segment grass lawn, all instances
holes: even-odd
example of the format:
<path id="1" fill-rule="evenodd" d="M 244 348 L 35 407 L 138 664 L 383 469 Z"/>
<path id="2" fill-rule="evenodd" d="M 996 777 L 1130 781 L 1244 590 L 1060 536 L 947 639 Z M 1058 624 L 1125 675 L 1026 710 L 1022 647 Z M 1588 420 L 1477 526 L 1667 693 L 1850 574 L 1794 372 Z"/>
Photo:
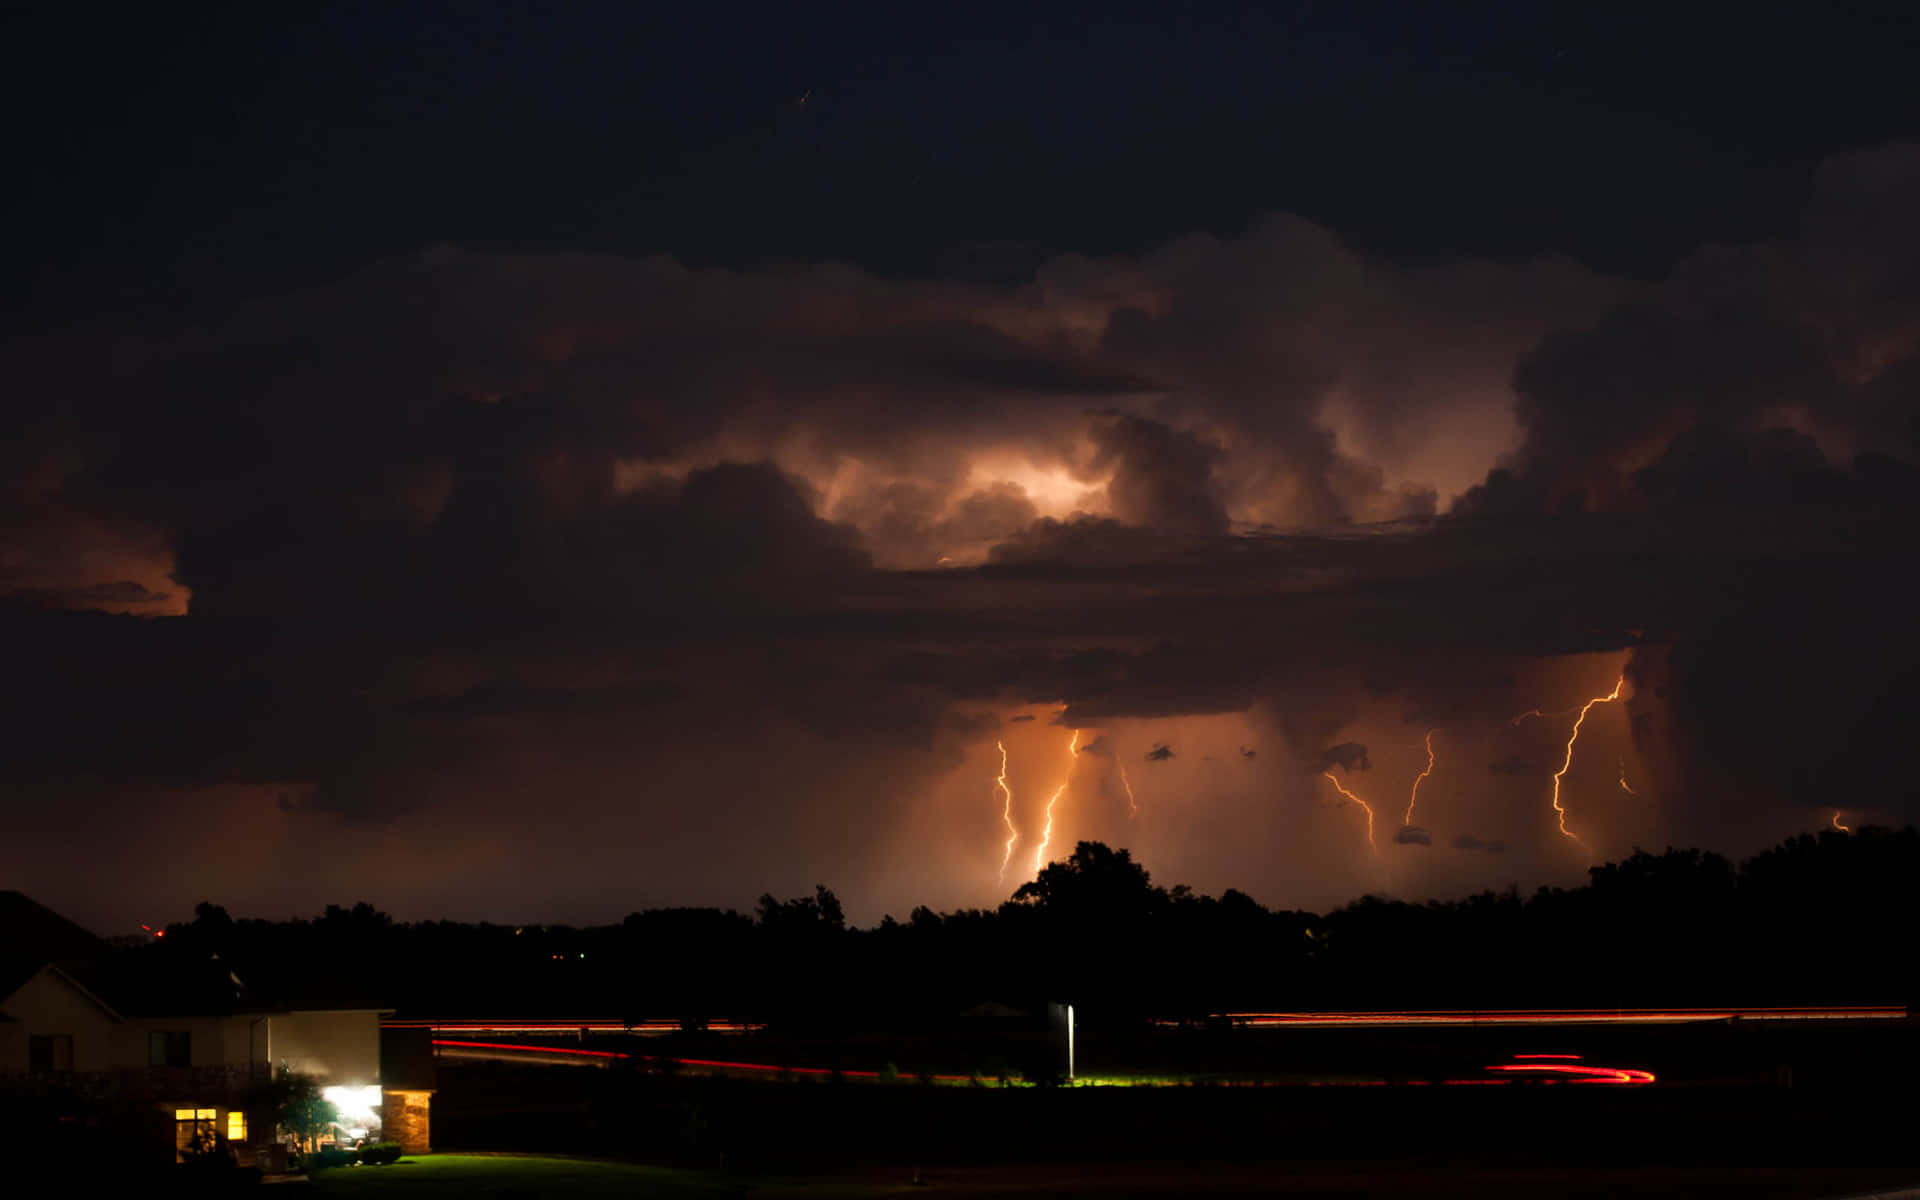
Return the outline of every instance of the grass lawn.
<path id="1" fill-rule="evenodd" d="M 1601 1168 L 1597 1169 L 1426 1167 L 1416 1164 L 1046 1164 L 928 1169 L 924 1186 L 914 1187 L 903 1167 L 871 1168 L 813 1177 L 736 1176 L 607 1162 L 513 1155 L 433 1155 L 382 1167 L 334 1168 L 314 1173 L 314 1188 L 324 1196 L 406 1197 L 416 1200 L 461 1196 L 530 1198 L 600 1196 L 765 1200 L 851 1200 L 863 1197 L 1098 1197 L 1292 1196 L 1307 1200 L 1361 1200 L 1382 1195 L 1447 1197 L 1453 1200 L 1609 1200 L 1626 1193 L 1644 1200 L 1808 1200 L 1913 1184 L 1912 1169 Z"/>
<path id="2" fill-rule="evenodd" d="M 539 1197 L 714 1197 L 740 1194 L 738 1189 L 715 1178 L 712 1174 L 649 1166 L 544 1157 L 436 1154 L 378 1167 L 339 1167 L 318 1171 L 312 1176 L 314 1189 L 323 1196 L 356 1197 L 404 1197 L 415 1200 L 462 1196 L 534 1198 Z"/>

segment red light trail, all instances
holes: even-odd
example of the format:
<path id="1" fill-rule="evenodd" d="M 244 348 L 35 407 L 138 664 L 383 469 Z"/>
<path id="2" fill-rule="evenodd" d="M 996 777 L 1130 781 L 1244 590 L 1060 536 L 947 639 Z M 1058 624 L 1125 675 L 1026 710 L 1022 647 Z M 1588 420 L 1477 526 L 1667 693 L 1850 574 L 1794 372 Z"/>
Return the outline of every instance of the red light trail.
<path id="1" fill-rule="evenodd" d="M 1644 1084 L 1656 1082 L 1653 1072 L 1629 1068 L 1592 1067 L 1575 1064 L 1580 1055 L 1541 1054 L 1537 1055 L 1515 1055 L 1515 1059 L 1536 1060 L 1563 1060 L 1549 1062 L 1533 1061 L 1487 1066 L 1488 1071 L 1539 1073 L 1563 1077 L 1564 1082 L 1598 1084 Z"/>
<path id="2" fill-rule="evenodd" d="M 1566 827 L 1566 811 L 1560 802 L 1561 783 L 1571 764 L 1573 749 L 1587 714 L 1595 705 L 1617 700 L 1625 680 L 1622 674 L 1608 695 L 1591 699 L 1581 708 L 1571 730 L 1562 767 L 1553 775 L 1552 806 L 1557 814 L 1559 831 L 1568 838 L 1584 846 L 1583 842 Z"/>
<path id="3" fill-rule="evenodd" d="M 1072 733 L 1069 748 L 1070 759 L 1066 775 L 1048 800 L 1045 812 L 1045 823 L 1041 839 L 1036 851 L 1034 871 L 1037 875 L 1046 865 L 1045 855 L 1047 847 L 1050 842 L 1053 825 L 1053 814 L 1055 805 L 1068 786 L 1071 776 L 1074 758 L 1077 754 L 1077 743 L 1079 732 L 1076 728 Z"/>
<path id="4" fill-rule="evenodd" d="M 498 1050 L 610 1060 L 623 1060 L 637 1057 L 649 1061 L 665 1061 L 687 1066 L 826 1076 L 836 1074 L 836 1069 L 645 1055 L 637 1056 L 623 1052 L 475 1041 L 434 1039 L 431 1044 L 437 1047 Z M 838 1074 L 845 1077 L 879 1079 L 880 1071 L 838 1070 Z M 970 1082 L 973 1077 L 958 1075 L 930 1075 L 931 1079 L 949 1082 Z"/>
<path id="5" fill-rule="evenodd" d="M 1003 882 L 1013 847 L 1017 841 L 1018 834 L 1011 815 L 1012 794 L 1006 782 L 1007 764 L 1007 754 L 1003 741 L 996 741 L 1001 757 L 1001 765 L 999 777 L 996 781 L 996 788 L 1004 794 L 1003 819 L 1009 834 L 1005 847 L 1002 863 L 999 874 L 999 880 Z"/>
<path id="6" fill-rule="evenodd" d="M 1840 818 L 1842 811 L 1837 809 L 1833 813 L 1831 820 L 1833 828 L 1844 833 L 1851 833 L 1851 828 L 1841 823 Z"/>
<path id="7" fill-rule="evenodd" d="M 1421 782 L 1431 775 L 1435 761 L 1431 740 L 1435 731 L 1431 730 L 1426 734 L 1425 743 L 1428 759 L 1425 769 L 1417 776 L 1413 783 L 1408 807 L 1402 825 L 1411 825 L 1418 792 Z"/>
<path id="8" fill-rule="evenodd" d="M 1378 851 L 1374 841 L 1374 812 L 1366 802 L 1343 786 L 1330 771 L 1322 772 L 1341 794 L 1360 806 L 1365 811 L 1367 822 L 1367 834 L 1370 850 Z"/>
<path id="9" fill-rule="evenodd" d="M 1261 1028 L 1494 1026 L 1543 1025 L 1667 1024 L 1695 1022 L 1754 1021 L 1905 1020 L 1908 1008 L 1887 1006 L 1825 1008 L 1716 1008 L 1529 1010 L 1471 1010 L 1221 1013 L 1214 1017 L 1231 1025 Z"/>

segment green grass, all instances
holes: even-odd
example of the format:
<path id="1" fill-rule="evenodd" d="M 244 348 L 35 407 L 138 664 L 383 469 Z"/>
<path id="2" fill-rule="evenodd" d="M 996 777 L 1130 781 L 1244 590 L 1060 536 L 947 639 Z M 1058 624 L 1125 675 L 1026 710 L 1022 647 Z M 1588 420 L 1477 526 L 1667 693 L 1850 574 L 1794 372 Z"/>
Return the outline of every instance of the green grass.
<path id="1" fill-rule="evenodd" d="M 337 1167 L 314 1172 L 313 1188 L 323 1196 L 356 1197 L 404 1197 L 415 1200 L 462 1196 L 533 1198 L 548 1197 L 713 1197 L 739 1194 L 737 1190 L 707 1173 L 638 1165 L 547 1157 L 439 1154 L 408 1158 L 384 1167 Z"/>

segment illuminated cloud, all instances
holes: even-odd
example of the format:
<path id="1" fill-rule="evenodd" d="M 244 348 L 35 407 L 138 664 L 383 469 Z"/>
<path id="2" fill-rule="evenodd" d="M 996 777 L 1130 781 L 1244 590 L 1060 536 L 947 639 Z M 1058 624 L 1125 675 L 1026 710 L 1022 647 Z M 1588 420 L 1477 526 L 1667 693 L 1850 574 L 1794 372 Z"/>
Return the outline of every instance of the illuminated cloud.
<path id="1" fill-rule="evenodd" d="M 1014 795 L 1044 799 L 1059 782 L 1058 732 L 1027 705 L 1157 764 L 1134 818 L 1110 804 L 1111 837 L 1207 886 L 1285 878 L 1278 904 L 1336 902 L 1372 884 L 1350 828 L 1319 829 L 1318 770 L 1366 771 L 1396 798 L 1426 760 L 1409 748 L 1438 723 L 1459 748 L 1421 794 L 1426 836 L 1463 849 L 1507 851 L 1503 876 L 1448 855 L 1405 855 L 1408 894 L 1558 876 L 1538 786 L 1567 719 L 1508 723 L 1515 712 L 1576 706 L 1628 670 L 1632 701 L 1594 716 L 1596 780 L 1568 775 L 1599 840 L 1752 845 L 1860 786 L 1907 731 L 1917 635 L 1905 610 L 1915 509 L 1915 246 L 1869 234 L 1912 208 L 1914 148 L 1893 146 L 1830 165 L 1802 238 L 1790 246 L 1704 249 L 1660 283 L 1629 286 L 1560 262 L 1402 267 L 1357 253 L 1309 222 L 1278 216 L 1235 238 L 1189 237 L 1136 257 L 1055 258 L 1018 284 L 887 280 L 837 265 L 727 272 L 652 258 L 431 249 L 236 310 L 189 336 L 103 330 L 5 351 L 44 414 L 8 440 L 11 557 L 0 567 L 9 789 L 39 800 L 0 866 L 26 872 L 102 830 L 101 872 L 141 861 L 149 805 L 186 825 L 198 795 L 217 795 L 254 855 L 323 838 L 364 865 L 305 883 L 408 877 L 423 902 L 491 903 L 464 870 L 554 880 L 578 916 L 623 887 L 655 888 L 660 902 L 804 891 L 803 863 L 844 864 L 830 883 L 857 902 L 987 904 L 996 820 L 986 754 L 1005 737 Z M 448 825 L 472 832 L 412 867 L 401 848 Z M 1627 811 L 1615 805 L 1619 755 L 1655 797 Z"/>

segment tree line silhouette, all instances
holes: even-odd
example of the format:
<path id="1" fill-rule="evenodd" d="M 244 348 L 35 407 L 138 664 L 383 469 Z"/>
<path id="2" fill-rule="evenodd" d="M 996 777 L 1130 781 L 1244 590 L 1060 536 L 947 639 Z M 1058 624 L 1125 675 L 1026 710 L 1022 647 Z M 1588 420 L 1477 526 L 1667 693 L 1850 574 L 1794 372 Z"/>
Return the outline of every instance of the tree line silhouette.
<path id="1" fill-rule="evenodd" d="M 1328 914 L 1268 909 L 1235 888 L 1216 897 L 1156 884 L 1126 850 L 1084 841 L 997 908 L 937 913 L 923 907 L 865 929 L 849 927 L 831 890 L 785 900 L 763 895 L 752 914 L 703 907 L 635 911 L 617 924 L 583 927 L 394 920 L 369 904 L 330 906 L 316 920 L 237 920 L 211 902 L 136 954 L 220 959 L 263 1002 L 375 1005 L 416 1017 L 676 1019 L 692 1030 L 718 1018 L 820 1030 L 924 1028 L 989 1003 L 1035 1013 L 1047 1002 L 1074 1002 L 1085 1021 L 1107 1024 L 1273 1010 L 1907 1004 L 1917 971 L 1909 952 L 1920 898 L 1920 834 L 1912 828 L 1796 836 L 1742 863 L 1696 849 L 1643 852 L 1591 869 L 1586 886 L 1485 892 L 1457 900 L 1410 903 L 1369 895 Z"/>

